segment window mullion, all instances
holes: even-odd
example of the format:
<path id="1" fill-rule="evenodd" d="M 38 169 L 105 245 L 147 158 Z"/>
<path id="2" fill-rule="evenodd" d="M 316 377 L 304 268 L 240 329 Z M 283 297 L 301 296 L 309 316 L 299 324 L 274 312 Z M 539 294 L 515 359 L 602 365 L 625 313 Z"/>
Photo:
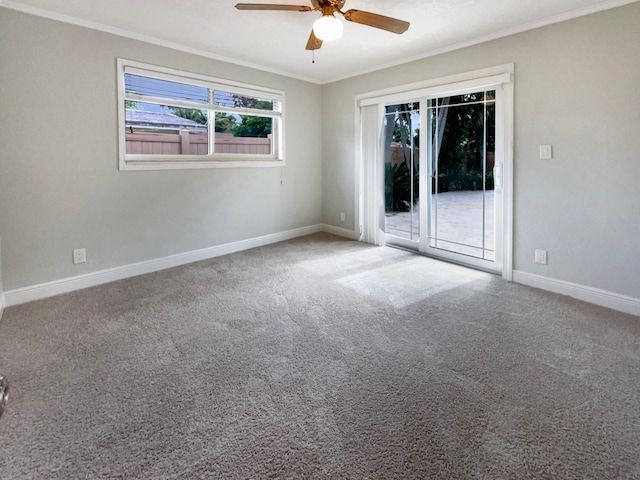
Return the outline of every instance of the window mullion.
<path id="1" fill-rule="evenodd" d="M 211 109 L 207 109 L 208 122 L 208 126 L 209 144 L 208 155 L 212 155 L 215 151 L 215 111 Z M 208 89 L 208 102 L 213 105 L 214 92 L 212 89 Z"/>

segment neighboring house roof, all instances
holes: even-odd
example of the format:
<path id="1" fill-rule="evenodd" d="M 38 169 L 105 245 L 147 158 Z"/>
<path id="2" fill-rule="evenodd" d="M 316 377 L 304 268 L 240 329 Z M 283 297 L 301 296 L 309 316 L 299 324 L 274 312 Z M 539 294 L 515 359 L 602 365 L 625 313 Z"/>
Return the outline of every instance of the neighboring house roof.
<path id="1" fill-rule="evenodd" d="M 126 126 L 142 126 L 158 128 L 167 128 L 196 130 L 206 130 L 206 126 L 191 120 L 168 113 L 152 112 L 141 110 L 126 108 Z"/>

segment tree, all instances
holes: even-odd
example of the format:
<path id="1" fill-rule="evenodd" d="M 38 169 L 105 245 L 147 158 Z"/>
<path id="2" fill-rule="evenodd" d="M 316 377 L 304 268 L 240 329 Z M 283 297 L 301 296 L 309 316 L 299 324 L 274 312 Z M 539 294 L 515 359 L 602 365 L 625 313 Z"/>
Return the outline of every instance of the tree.
<path id="1" fill-rule="evenodd" d="M 493 177 L 491 171 L 487 171 L 485 176 L 485 154 L 495 151 L 495 106 L 492 102 L 485 106 L 482 100 L 492 101 L 495 97 L 492 91 L 460 95 L 456 97 L 451 97 L 456 105 L 447 107 L 448 117 L 444 131 L 438 132 L 440 141 L 438 145 L 438 192 L 451 191 L 493 189 Z"/>
<path id="2" fill-rule="evenodd" d="M 237 126 L 233 136 L 240 137 L 252 137 L 265 138 L 272 133 L 272 119 L 268 117 L 251 116 L 243 115 L 241 117 L 241 124 Z"/>
<path id="3" fill-rule="evenodd" d="M 237 137 L 244 137 L 265 138 L 272 133 L 272 118 L 252 115 L 238 115 L 216 112 L 215 115 L 215 131 L 219 133 L 231 133 Z M 271 101 L 237 95 L 233 95 L 233 101 L 235 107 L 269 111 L 273 109 L 273 102 Z M 191 120 L 203 125 L 207 124 L 208 120 L 207 113 L 200 110 L 176 107 L 168 107 L 174 115 Z M 240 122 L 238 125 L 238 118 L 240 118 Z"/>
<path id="4" fill-rule="evenodd" d="M 246 108 L 250 108 L 264 110 L 273 110 L 273 101 L 266 100 L 262 100 L 252 97 L 248 97 L 237 95 L 233 95 L 234 103 L 236 107 Z"/>
<path id="5" fill-rule="evenodd" d="M 413 115 L 419 111 L 419 103 L 410 103 L 388 106 L 386 111 L 385 122 L 385 203 L 387 211 L 409 211 L 418 200 L 419 186 L 418 164 L 419 159 L 414 148 L 419 148 L 419 129 L 415 123 Z M 400 154 L 402 163 L 391 163 L 395 160 L 391 157 Z M 400 148 L 390 148 L 393 142 L 400 143 Z"/>
<path id="6" fill-rule="evenodd" d="M 215 132 L 226 133 L 231 133 L 235 135 L 236 129 L 238 128 L 237 121 L 236 117 L 232 115 L 218 112 L 216 112 L 215 117 Z"/>
<path id="7" fill-rule="evenodd" d="M 268 117 L 245 115 L 241 115 L 241 123 L 234 132 L 234 136 L 241 137 L 252 137 L 265 138 L 272 133 L 272 119 Z M 234 106 L 241 108 L 248 108 L 260 110 L 273 110 L 273 101 L 262 100 L 251 97 L 247 97 L 238 95 L 234 95 Z"/>
<path id="8" fill-rule="evenodd" d="M 406 103 L 387 107 L 386 123 L 385 128 L 385 150 L 388 154 L 392 142 L 400 142 L 405 166 L 411 170 L 411 159 L 408 153 L 412 145 L 417 149 L 419 146 L 419 130 L 412 120 L 412 114 L 418 111 L 419 103 Z"/>
<path id="9" fill-rule="evenodd" d="M 224 133 L 231 133 L 235 135 L 236 130 L 238 127 L 236 116 L 229 114 L 219 112 L 215 112 L 215 132 Z M 200 110 L 175 107 L 168 107 L 174 115 L 191 120 L 197 123 L 204 125 L 208 124 L 208 117 L 206 113 Z"/>
<path id="10" fill-rule="evenodd" d="M 174 107 L 168 107 L 174 115 L 183 118 L 191 120 L 197 123 L 205 125 L 209 121 L 206 113 L 200 110 L 194 109 Z"/>
<path id="11" fill-rule="evenodd" d="M 139 109 L 139 107 L 138 102 L 130 100 L 125 100 L 125 108 L 130 109 Z"/>

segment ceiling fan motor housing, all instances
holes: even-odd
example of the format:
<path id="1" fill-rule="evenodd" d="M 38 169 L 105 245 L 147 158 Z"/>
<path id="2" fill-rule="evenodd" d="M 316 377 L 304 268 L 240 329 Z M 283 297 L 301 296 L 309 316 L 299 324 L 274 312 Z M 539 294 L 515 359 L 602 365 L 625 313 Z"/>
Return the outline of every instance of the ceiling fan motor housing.
<path id="1" fill-rule="evenodd" d="M 324 6 L 328 6 L 332 8 L 342 9 L 347 0 L 312 0 L 312 4 L 314 8 L 319 9 L 323 9 Z M 323 12 L 324 15 L 324 9 Z"/>

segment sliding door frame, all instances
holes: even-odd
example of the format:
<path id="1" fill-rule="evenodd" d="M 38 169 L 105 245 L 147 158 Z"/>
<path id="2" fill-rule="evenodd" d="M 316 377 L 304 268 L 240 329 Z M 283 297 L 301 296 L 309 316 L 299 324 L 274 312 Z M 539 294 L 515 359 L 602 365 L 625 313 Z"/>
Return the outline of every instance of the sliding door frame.
<path id="1" fill-rule="evenodd" d="M 513 272 L 513 75 L 514 67 L 512 63 L 498 66 L 357 95 L 355 99 L 355 106 L 357 158 L 355 163 L 357 183 L 356 188 L 356 224 L 359 228 L 361 241 L 378 245 L 384 245 L 384 217 L 380 215 L 380 205 L 383 205 L 383 165 L 382 154 L 384 105 L 394 103 L 402 103 L 467 91 L 489 90 L 498 88 L 502 89 L 501 113 L 497 118 L 502 117 L 504 124 L 496 124 L 496 149 L 499 141 L 503 153 L 502 166 L 502 235 L 494 241 L 501 243 L 502 251 L 500 258 L 496 258 L 496 264 L 500 266 L 503 279 L 511 281 Z M 368 111 L 370 116 L 374 111 L 375 106 L 378 116 L 375 122 L 363 120 L 363 112 Z M 426 182 L 426 177 L 421 173 L 421 183 Z M 425 141 L 427 135 L 422 135 L 421 143 Z"/>

